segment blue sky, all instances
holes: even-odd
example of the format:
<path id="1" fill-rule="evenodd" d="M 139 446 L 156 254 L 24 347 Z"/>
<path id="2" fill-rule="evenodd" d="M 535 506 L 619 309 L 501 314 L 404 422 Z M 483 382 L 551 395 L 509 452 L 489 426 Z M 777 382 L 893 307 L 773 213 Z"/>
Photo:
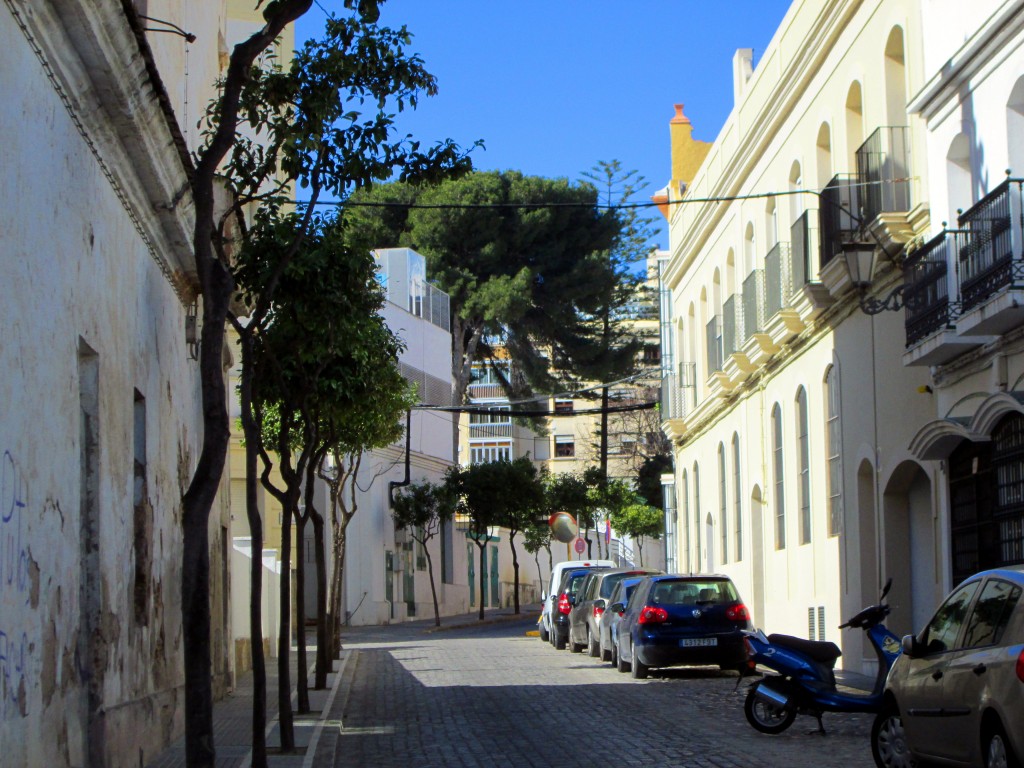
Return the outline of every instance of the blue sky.
<path id="1" fill-rule="evenodd" d="M 600 160 L 619 160 L 625 168 L 638 170 L 648 182 L 645 198 L 666 184 L 670 173 L 668 130 L 674 103 L 683 103 L 699 140 L 713 141 L 732 108 L 732 56 L 737 48 L 753 47 L 757 62 L 790 4 L 788 0 L 525 0 L 389 0 L 382 5 L 381 24 L 393 27 L 407 26 L 414 37 L 412 47 L 439 82 L 439 95 L 422 101 L 414 114 L 402 118 L 400 128 L 427 144 L 447 137 L 466 147 L 481 138 L 487 147 L 473 152 L 474 165 L 481 169 L 516 169 L 528 174 L 577 180 Z M 324 13 L 315 5 L 297 26 L 297 41 L 320 33 Z M 341 2 L 319 0 L 323 8 L 341 10 Z M 667 246 L 667 236 L 660 234 L 654 241 Z"/>

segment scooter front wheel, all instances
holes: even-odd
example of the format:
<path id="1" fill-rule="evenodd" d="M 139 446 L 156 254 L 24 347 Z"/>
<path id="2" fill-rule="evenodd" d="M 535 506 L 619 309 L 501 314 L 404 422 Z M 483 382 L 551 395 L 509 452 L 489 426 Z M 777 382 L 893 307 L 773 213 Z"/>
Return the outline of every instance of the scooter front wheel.
<path id="1" fill-rule="evenodd" d="M 791 703 L 781 706 L 772 704 L 757 696 L 757 688 L 761 683 L 757 683 L 750 688 L 744 704 L 744 712 L 747 720 L 754 729 L 760 732 L 773 735 L 781 733 L 790 727 L 794 721 L 797 714 L 796 707 Z"/>

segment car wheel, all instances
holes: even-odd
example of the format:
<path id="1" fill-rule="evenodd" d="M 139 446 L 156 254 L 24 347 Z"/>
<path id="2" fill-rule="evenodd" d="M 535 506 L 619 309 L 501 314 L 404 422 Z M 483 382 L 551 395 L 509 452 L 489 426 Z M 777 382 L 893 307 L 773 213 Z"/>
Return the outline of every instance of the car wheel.
<path id="1" fill-rule="evenodd" d="M 623 660 L 622 656 L 616 650 L 614 655 L 615 657 L 615 662 L 618 672 L 623 673 L 630 671 L 630 664 Z"/>
<path id="2" fill-rule="evenodd" d="M 549 633 L 543 623 L 542 621 L 539 625 L 539 633 L 540 639 L 544 642 L 550 642 L 550 638 Z"/>
<path id="3" fill-rule="evenodd" d="M 792 725 L 797 713 L 795 706 L 788 704 L 782 707 L 774 706 L 764 701 L 756 695 L 757 683 L 750 688 L 744 703 L 744 712 L 749 724 L 757 731 L 768 734 L 778 734 L 784 731 Z"/>
<path id="4" fill-rule="evenodd" d="M 584 647 L 584 645 L 575 642 L 572 638 L 571 631 L 570 632 L 568 642 L 570 652 L 575 653 L 581 653 Z"/>
<path id="5" fill-rule="evenodd" d="M 566 639 L 563 638 L 555 633 L 553 633 L 554 639 L 554 643 L 557 650 L 561 650 L 565 649 L 566 645 Z"/>
<path id="6" fill-rule="evenodd" d="M 1020 763 L 1014 754 L 1002 727 L 997 723 L 987 731 L 983 741 L 984 753 L 984 762 L 985 768 L 1020 768 Z"/>
<path id="7" fill-rule="evenodd" d="M 597 641 L 588 631 L 587 637 L 588 639 L 588 653 L 590 657 L 599 657 L 601 650 Z"/>
<path id="8" fill-rule="evenodd" d="M 906 742 L 902 721 L 898 708 L 893 702 L 887 702 L 872 723 L 871 738 L 872 755 L 878 768 L 914 768 L 917 764 Z"/>
<path id="9" fill-rule="evenodd" d="M 614 661 L 613 655 L 613 651 L 601 646 L 600 651 L 600 658 L 602 662 Z"/>
<path id="10" fill-rule="evenodd" d="M 631 675 L 633 679 L 646 679 L 649 671 L 649 667 L 641 662 L 637 656 L 635 647 L 633 650 L 633 658 L 631 664 Z"/>

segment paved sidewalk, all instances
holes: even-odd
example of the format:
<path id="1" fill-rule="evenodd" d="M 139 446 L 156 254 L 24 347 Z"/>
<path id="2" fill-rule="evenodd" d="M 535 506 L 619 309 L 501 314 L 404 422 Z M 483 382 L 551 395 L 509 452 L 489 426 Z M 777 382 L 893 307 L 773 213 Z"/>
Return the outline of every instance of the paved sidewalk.
<path id="1" fill-rule="evenodd" d="M 387 626 L 342 627 L 342 651 L 329 676 L 327 690 L 309 690 L 311 714 L 295 716 L 296 754 L 273 754 L 280 744 L 277 716 L 277 658 L 267 659 L 267 724 L 268 765 L 272 768 L 308 768 L 334 765 L 337 745 L 342 726 L 341 719 L 354 677 L 354 668 L 349 663 L 351 655 L 344 647 L 347 638 L 363 638 L 389 630 Z M 237 676 L 235 691 L 214 704 L 214 728 L 216 751 L 216 765 L 220 768 L 249 768 L 251 763 L 253 676 L 251 671 Z M 401 623 L 403 630 L 431 633 L 540 616 L 540 604 L 522 605 L 520 614 L 516 616 L 511 608 L 486 609 L 484 621 L 480 621 L 476 612 L 441 618 L 441 627 L 436 627 L 433 617 Z M 185 765 L 185 748 L 183 735 L 147 765 L 151 768 L 179 768 Z M 296 655 L 293 648 L 290 670 L 293 686 L 296 678 Z M 309 644 L 307 657 L 315 659 L 315 645 Z M 309 632 L 309 641 L 315 641 L 315 632 Z M 294 687 L 292 693 L 293 712 L 296 700 Z"/>

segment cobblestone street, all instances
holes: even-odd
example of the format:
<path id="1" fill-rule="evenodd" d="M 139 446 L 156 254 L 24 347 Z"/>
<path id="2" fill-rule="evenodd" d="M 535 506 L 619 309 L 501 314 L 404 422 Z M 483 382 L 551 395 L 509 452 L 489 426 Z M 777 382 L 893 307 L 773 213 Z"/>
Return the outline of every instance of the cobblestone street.
<path id="1" fill-rule="evenodd" d="M 691 767 L 821 766 L 870 767 L 869 715 L 825 715 L 826 737 L 811 733 L 816 721 L 803 716 L 782 736 L 765 736 L 754 731 L 745 720 L 742 706 L 747 684 L 736 690 L 736 676 L 709 669 L 670 670 L 639 682 L 585 655 L 559 651 L 526 632 L 533 628 L 531 619 L 430 633 L 421 624 L 347 629 L 343 641 L 349 656 L 340 692 L 343 726 L 337 748 L 337 766 L 416 768 L 507 766 L 596 766 Z"/>

